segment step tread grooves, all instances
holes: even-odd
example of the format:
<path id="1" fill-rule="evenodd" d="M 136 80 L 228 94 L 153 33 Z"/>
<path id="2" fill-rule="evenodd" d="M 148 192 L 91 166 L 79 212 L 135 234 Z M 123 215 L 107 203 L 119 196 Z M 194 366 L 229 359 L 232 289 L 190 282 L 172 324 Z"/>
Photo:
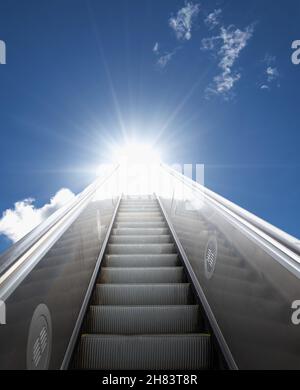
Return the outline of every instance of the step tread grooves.
<path id="1" fill-rule="evenodd" d="M 146 284 L 161 283 L 178 283 L 185 280 L 184 279 L 183 267 L 161 267 L 137 268 L 103 267 L 98 279 L 99 283 L 124 283 L 122 284 L 131 283 L 142 283 Z"/>
<path id="2" fill-rule="evenodd" d="M 180 262 L 176 253 L 172 254 L 161 254 L 145 255 L 147 254 L 141 255 L 126 255 L 122 254 L 116 255 L 105 255 L 104 266 L 119 267 L 136 267 L 141 268 L 146 267 L 169 266 L 179 266 Z"/>
<path id="3" fill-rule="evenodd" d="M 108 253 L 111 254 L 155 254 L 170 253 L 174 253 L 176 252 L 176 248 L 174 244 L 175 243 L 157 244 L 113 244 L 109 243 L 108 246 Z"/>
<path id="4" fill-rule="evenodd" d="M 211 369 L 213 365 L 213 349 L 210 335 L 204 332 L 204 322 L 190 284 L 187 279 L 168 225 L 161 211 L 160 206 L 155 196 L 140 198 L 126 198 L 121 200 L 101 268 L 85 318 L 80 339 L 73 358 L 72 367 L 76 369 L 115 370 L 190 370 Z"/>
<path id="5" fill-rule="evenodd" d="M 112 334 L 152 334 L 175 333 L 195 333 L 202 329 L 202 324 L 199 315 L 199 309 L 198 305 L 172 306 L 162 305 L 164 306 L 91 306 L 88 313 L 84 329 L 85 333 Z"/>
<path id="6" fill-rule="evenodd" d="M 150 335 L 129 336 L 107 335 L 96 335 L 90 334 L 81 336 L 79 351 L 75 359 L 75 368 L 80 367 L 81 369 L 122 370 L 134 369 L 138 370 L 142 369 L 153 370 L 159 369 L 163 370 L 188 369 L 208 369 L 212 367 L 212 346 L 210 336 L 206 334 L 202 334 Z"/>
<path id="7" fill-rule="evenodd" d="M 94 293 L 93 304 L 112 305 L 166 305 L 164 304 L 173 305 L 185 305 L 191 303 L 190 284 L 188 283 L 181 283 L 177 284 L 172 284 L 97 284 Z"/>

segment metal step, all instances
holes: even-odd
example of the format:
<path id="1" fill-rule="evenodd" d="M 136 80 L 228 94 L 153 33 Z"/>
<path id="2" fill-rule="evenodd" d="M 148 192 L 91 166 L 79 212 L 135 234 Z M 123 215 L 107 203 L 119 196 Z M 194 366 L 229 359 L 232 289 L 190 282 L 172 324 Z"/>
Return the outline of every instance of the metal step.
<path id="1" fill-rule="evenodd" d="M 156 214 L 161 214 L 161 213 L 160 209 L 156 208 L 143 208 L 145 209 L 137 208 L 120 208 L 118 213 L 130 215 L 141 214 L 148 214 L 148 215 L 153 213 Z"/>
<path id="2" fill-rule="evenodd" d="M 185 369 L 194 370 L 207 369 L 212 367 L 212 348 L 210 336 L 206 334 L 149 335 L 129 336 L 107 335 L 91 335 L 82 335 L 80 342 L 79 349 L 75 361 L 75 368 L 84 369 L 109 370 L 127 370 L 131 369 L 138 370 L 142 369 L 153 370 L 157 369 L 166 370 L 187 370 Z"/>
<path id="3" fill-rule="evenodd" d="M 121 204 L 156 204 L 159 202 L 155 199 L 123 199 L 122 201 L 121 199 Z"/>
<path id="4" fill-rule="evenodd" d="M 131 244 L 127 245 L 123 244 L 108 244 L 108 253 L 111 254 L 154 254 L 175 253 L 176 249 L 174 244 L 136 244 L 138 245 Z"/>
<path id="5" fill-rule="evenodd" d="M 199 305 L 185 305 L 173 306 L 91 306 L 88 313 L 84 327 L 84 333 L 101 334 L 151 334 L 174 333 L 195 333 L 201 331 L 202 327 L 202 322 L 199 313 Z"/>
<path id="6" fill-rule="evenodd" d="M 149 228 L 166 228 L 167 226 L 165 221 L 161 221 L 155 222 L 157 221 L 143 222 L 144 221 L 136 222 L 129 221 L 125 222 L 124 221 L 122 222 L 116 222 L 114 226 L 116 228 L 142 228 L 140 229 Z"/>
<path id="7" fill-rule="evenodd" d="M 127 217 L 130 218 L 137 217 L 142 218 L 146 217 L 147 219 L 149 216 L 156 217 L 162 217 L 162 215 L 160 211 L 152 211 L 134 212 L 125 212 L 119 211 L 117 216 L 118 218 L 122 217 L 123 218 Z"/>
<path id="8" fill-rule="evenodd" d="M 164 235 L 169 234 L 169 229 L 167 228 L 119 228 L 117 229 L 113 229 L 112 231 L 112 235 L 120 235 L 124 236 L 135 235 L 133 236 L 139 235 L 143 236 L 144 235 Z"/>
<path id="9" fill-rule="evenodd" d="M 122 208 L 134 209 L 135 208 L 145 209 L 150 208 L 156 208 L 160 209 L 159 204 L 156 202 L 149 202 L 143 203 L 145 202 L 135 203 L 125 203 L 121 202 L 119 208 L 119 209 Z"/>
<path id="10" fill-rule="evenodd" d="M 147 236 L 139 235 L 127 235 L 129 236 L 121 235 L 116 235 L 112 234 L 110 238 L 110 243 L 113 244 L 154 244 L 171 243 L 172 239 L 170 235 L 145 235 Z"/>
<path id="11" fill-rule="evenodd" d="M 172 254 L 148 255 L 122 255 L 124 254 L 116 255 L 106 255 L 104 263 L 105 266 L 116 267 L 166 267 L 178 266 L 180 264 L 177 253 Z"/>
<path id="12" fill-rule="evenodd" d="M 137 200 L 123 199 L 125 200 L 121 200 L 120 204 L 158 204 L 158 203 L 157 199 L 143 199 Z"/>
<path id="13" fill-rule="evenodd" d="M 159 208 L 159 204 L 156 202 L 125 202 L 127 203 L 121 202 L 119 207 L 130 208 L 155 208 L 155 207 Z"/>
<path id="14" fill-rule="evenodd" d="M 118 223 L 119 222 L 163 222 L 164 220 L 164 218 L 160 215 L 153 215 L 149 213 L 149 215 L 145 216 L 144 214 L 143 216 L 138 214 L 129 215 L 127 214 L 123 216 L 122 215 L 118 215 L 116 218 L 116 222 Z"/>
<path id="15" fill-rule="evenodd" d="M 105 256 L 85 319 L 82 333 L 73 362 L 73 368 L 82 369 L 111 370 L 137 370 L 141 369 L 150 370 L 158 369 L 163 370 L 210 369 L 213 365 L 213 356 L 210 335 L 201 333 L 204 328 L 204 322 L 200 315 L 200 311 L 190 284 L 186 283 L 187 279 L 167 224 L 156 199 L 151 198 L 128 198 L 121 201 Z"/>
<path id="16" fill-rule="evenodd" d="M 119 211 L 122 209 L 126 209 L 130 211 L 136 209 L 138 209 L 146 211 L 150 209 L 155 209 L 160 211 L 161 210 L 158 204 L 157 203 L 154 203 L 150 204 L 120 204 L 118 211 Z"/>
<path id="17" fill-rule="evenodd" d="M 189 283 L 181 283 L 179 284 L 149 284 L 145 285 L 139 284 L 97 284 L 94 292 L 93 301 L 92 299 L 94 305 L 184 305 L 193 303 L 192 296 Z"/>
<path id="18" fill-rule="evenodd" d="M 161 210 L 158 205 L 148 205 L 144 206 L 136 205 L 120 205 L 118 211 L 121 212 L 152 212 L 150 211 L 159 212 Z"/>
<path id="19" fill-rule="evenodd" d="M 155 267 L 147 268 L 118 268 L 103 267 L 101 271 L 100 275 L 98 279 L 98 283 L 105 283 L 112 284 L 116 283 L 125 284 L 129 284 L 133 283 L 136 284 L 141 283 L 145 284 L 160 283 L 179 283 L 185 280 L 184 276 L 183 267 L 161 267 L 153 268 Z"/>

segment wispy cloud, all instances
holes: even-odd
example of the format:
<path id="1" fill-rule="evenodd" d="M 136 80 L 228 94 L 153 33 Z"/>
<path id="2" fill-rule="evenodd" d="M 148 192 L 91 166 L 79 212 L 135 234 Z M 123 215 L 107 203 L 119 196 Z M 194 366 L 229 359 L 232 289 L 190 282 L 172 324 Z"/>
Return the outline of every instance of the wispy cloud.
<path id="1" fill-rule="evenodd" d="M 166 66 L 170 61 L 174 55 L 175 55 L 176 51 L 171 51 L 173 52 L 166 53 L 160 56 L 157 61 L 157 66 L 162 69 L 166 67 Z"/>
<path id="2" fill-rule="evenodd" d="M 200 9 L 200 5 L 189 2 L 185 2 L 185 5 L 179 10 L 175 16 L 170 17 L 169 21 L 169 25 L 174 31 L 178 40 L 183 41 L 187 41 L 191 39 L 192 33 L 191 35 L 194 21 L 198 14 Z M 164 69 L 174 56 L 180 47 L 176 47 L 172 50 L 167 51 L 161 50 L 161 46 L 157 41 L 152 48 L 153 52 L 157 58 L 156 65 L 158 69 Z"/>
<path id="3" fill-rule="evenodd" d="M 276 56 L 272 55 L 268 53 L 266 53 L 262 61 L 264 63 L 268 65 L 270 65 L 276 62 Z"/>
<path id="4" fill-rule="evenodd" d="M 160 43 L 156 42 L 153 48 L 153 52 L 156 53 L 160 52 L 159 51 L 159 44 Z"/>
<path id="5" fill-rule="evenodd" d="M 221 73 L 214 78 L 214 82 L 207 90 L 208 93 L 218 94 L 226 97 L 228 93 L 234 86 L 237 81 L 241 79 L 241 74 L 233 69 L 236 62 L 239 57 L 242 50 L 246 47 L 249 40 L 252 36 L 254 30 L 253 25 L 249 25 L 243 31 L 231 25 L 226 28 L 221 26 L 220 35 L 209 38 L 202 39 L 202 50 L 212 50 L 216 51 L 217 58 L 219 59 L 218 67 L 221 69 Z"/>
<path id="6" fill-rule="evenodd" d="M 276 67 L 273 67 L 269 66 L 266 70 L 267 78 L 268 82 L 271 82 L 275 80 L 279 77 L 279 73 Z"/>
<path id="7" fill-rule="evenodd" d="M 0 233 L 8 237 L 11 241 L 16 242 L 38 225 L 75 196 L 69 189 L 63 188 L 56 193 L 50 200 L 51 201 L 40 208 L 34 207 L 34 198 L 29 198 L 16 202 L 13 209 L 8 209 L 4 212 L 0 221 Z"/>
<path id="8" fill-rule="evenodd" d="M 178 11 L 176 16 L 172 16 L 169 20 L 169 25 L 174 31 L 178 40 L 190 40 L 192 36 L 192 31 L 193 23 L 199 12 L 200 8 L 200 4 L 194 4 L 191 2 L 186 2 L 184 7 Z"/>
<path id="9" fill-rule="evenodd" d="M 221 74 L 215 78 L 217 90 L 217 92 L 222 93 L 229 91 L 233 86 L 236 81 L 240 79 L 241 75 L 233 72 L 232 68 L 239 56 L 241 51 L 246 47 L 248 41 L 251 37 L 253 33 L 253 26 L 248 26 L 244 31 L 231 27 L 227 28 L 221 27 L 221 39 L 223 40 L 223 44 L 219 52 L 221 59 L 219 66 L 222 70 Z"/>
<path id="10" fill-rule="evenodd" d="M 213 36 L 215 37 L 204 38 L 202 39 L 201 44 L 201 49 L 204 50 L 213 50 L 219 45 L 220 41 L 220 36 Z"/>
<path id="11" fill-rule="evenodd" d="M 260 85 L 260 89 L 265 90 L 270 90 L 272 86 L 273 86 L 275 82 L 277 87 L 281 87 L 278 81 L 280 76 L 279 70 L 278 69 L 276 65 L 276 57 L 269 54 L 266 54 L 266 55 L 262 62 L 263 62 L 264 66 L 265 66 L 263 76 L 263 80 L 261 84 Z"/>
<path id="12" fill-rule="evenodd" d="M 220 9 L 216 9 L 208 15 L 205 19 L 204 21 L 207 27 L 211 30 L 212 30 L 220 24 L 220 20 L 222 12 L 222 10 Z"/>
<path id="13" fill-rule="evenodd" d="M 152 50 L 155 55 L 157 58 L 156 62 L 156 66 L 160 69 L 164 69 L 171 60 L 174 55 L 175 55 L 178 48 L 175 48 L 174 50 L 167 52 L 161 52 L 160 45 L 158 42 L 156 42 Z"/>

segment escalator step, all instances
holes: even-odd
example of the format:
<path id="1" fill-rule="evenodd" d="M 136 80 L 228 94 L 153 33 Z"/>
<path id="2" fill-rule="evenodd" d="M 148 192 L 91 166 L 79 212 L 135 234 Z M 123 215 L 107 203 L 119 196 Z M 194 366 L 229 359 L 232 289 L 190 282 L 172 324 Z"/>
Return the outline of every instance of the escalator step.
<path id="1" fill-rule="evenodd" d="M 84 329 L 84 333 L 101 334 L 151 334 L 174 333 L 195 333 L 201 331 L 202 325 L 199 313 L 199 306 L 195 305 L 182 305 L 178 306 L 91 306 L 87 316 Z"/>
<path id="2" fill-rule="evenodd" d="M 165 222 L 166 221 L 150 222 L 140 221 L 138 222 L 116 222 L 115 224 L 115 228 L 166 228 L 167 226 Z"/>
<path id="3" fill-rule="evenodd" d="M 181 283 L 179 284 L 149 284 L 145 285 L 141 284 L 97 284 L 94 292 L 93 301 L 93 305 L 184 305 L 193 303 L 192 300 L 192 296 L 189 283 Z"/>
<path id="4" fill-rule="evenodd" d="M 105 266 L 116 267 L 166 267 L 178 266 L 180 264 L 177 253 L 172 254 L 165 254 L 143 255 L 106 255 L 104 264 Z"/>
<path id="5" fill-rule="evenodd" d="M 139 235 L 145 236 L 146 235 L 165 235 L 169 234 L 169 232 L 168 228 L 120 228 L 118 229 L 113 229 L 112 234 L 115 235 L 127 236 L 132 235 L 134 236 Z"/>
<path id="6" fill-rule="evenodd" d="M 139 206 L 120 206 L 119 211 L 119 212 L 124 213 L 140 213 L 156 212 L 160 212 L 160 208 L 157 206 L 143 206 L 145 207 Z"/>
<path id="7" fill-rule="evenodd" d="M 157 205 L 158 203 L 159 202 L 155 199 L 151 199 L 153 200 L 147 200 L 141 201 L 143 200 L 137 201 L 123 200 L 120 202 L 120 205 L 127 205 L 136 204 L 134 205 L 139 204 L 137 205 L 143 204 L 147 205 L 148 204 L 152 204 Z"/>
<path id="8" fill-rule="evenodd" d="M 128 235 L 130 236 L 122 235 L 112 235 L 110 238 L 110 243 L 113 244 L 152 244 L 171 243 L 172 239 L 170 235 L 144 235 L 146 236 L 140 235 Z"/>
<path id="9" fill-rule="evenodd" d="M 156 254 L 175 253 L 176 249 L 174 244 L 142 244 L 138 245 L 131 244 L 127 245 L 123 244 L 109 244 L 108 247 L 108 253 L 111 254 Z"/>
<path id="10" fill-rule="evenodd" d="M 160 213 L 158 214 L 160 215 L 150 215 L 152 214 L 146 215 L 147 216 L 136 214 L 138 215 L 131 215 L 129 214 L 124 216 L 120 215 L 117 215 L 116 219 L 116 223 L 121 222 L 144 222 L 142 223 L 149 222 L 164 222 L 164 218 L 162 217 Z"/>
<path id="11" fill-rule="evenodd" d="M 184 281 L 184 276 L 183 267 L 161 267 L 153 268 L 155 267 L 147 268 L 113 268 L 103 267 L 101 271 L 100 275 L 98 279 L 98 283 L 107 283 L 111 284 L 118 283 L 125 284 L 136 283 L 134 284 L 143 283 L 147 284 L 158 283 L 179 283 Z"/>
<path id="12" fill-rule="evenodd" d="M 156 211 L 152 211 L 150 210 L 151 211 L 135 212 L 125 212 L 119 211 L 117 215 L 117 218 L 132 218 L 137 217 L 143 219 L 143 218 L 154 217 L 162 217 L 160 210 Z"/>
<path id="13" fill-rule="evenodd" d="M 143 210 L 141 211 L 147 210 L 151 210 L 153 209 L 157 211 L 160 211 L 160 208 L 158 203 L 154 203 L 152 202 L 150 203 L 129 203 L 125 204 L 121 203 L 119 207 L 118 211 L 127 210 Z"/>
<path id="14" fill-rule="evenodd" d="M 162 369 L 160 370 L 176 369 L 180 370 L 191 369 L 207 369 L 212 367 L 212 349 L 210 336 L 206 334 L 199 334 L 167 335 L 163 335 L 120 336 L 112 335 L 83 335 L 81 338 L 78 352 L 75 358 L 75 368 L 86 369 L 111 370 L 145 369 L 149 370 Z"/>
<path id="15" fill-rule="evenodd" d="M 82 333 L 73 361 L 72 367 L 76 369 L 117 370 L 156 370 L 194 370 L 213 368 L 213 352 L 210 334 L 202 333 L 205 328 L 195 296 L 180 261 L 175 243 L 156 199 L 151 196 L 142 198 L 129 198 L 121 201 L 107 247 L 105 257 L 93 293 L 90 306 L 85 317 Z"/>

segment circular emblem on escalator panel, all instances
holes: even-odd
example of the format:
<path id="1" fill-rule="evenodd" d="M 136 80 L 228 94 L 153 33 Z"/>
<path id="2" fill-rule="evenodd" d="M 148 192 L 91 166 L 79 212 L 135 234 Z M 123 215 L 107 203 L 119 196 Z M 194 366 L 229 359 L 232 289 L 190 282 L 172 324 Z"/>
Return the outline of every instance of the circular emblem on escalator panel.
<path id="1" fill-rule="evenodd" d="M 204 264 L 205 270 L 205 275 L 207 279 L 211 279 L 213 275 L 215 269 L 217 258 L 217 240 L 215 236 L 210 238 L 207 244 L 205 252 Z"/>
<path id="2" fill-rule="evenodd" d="M 39 304 L 36 308 L 33 314 L 29 330 L 27 346 L 27 370 L 44 370 L 48 369 L 50 360 L 51 353 L 52 339 L 52 333 L 51 316 L 49 310 L 45 304 Z"/>

